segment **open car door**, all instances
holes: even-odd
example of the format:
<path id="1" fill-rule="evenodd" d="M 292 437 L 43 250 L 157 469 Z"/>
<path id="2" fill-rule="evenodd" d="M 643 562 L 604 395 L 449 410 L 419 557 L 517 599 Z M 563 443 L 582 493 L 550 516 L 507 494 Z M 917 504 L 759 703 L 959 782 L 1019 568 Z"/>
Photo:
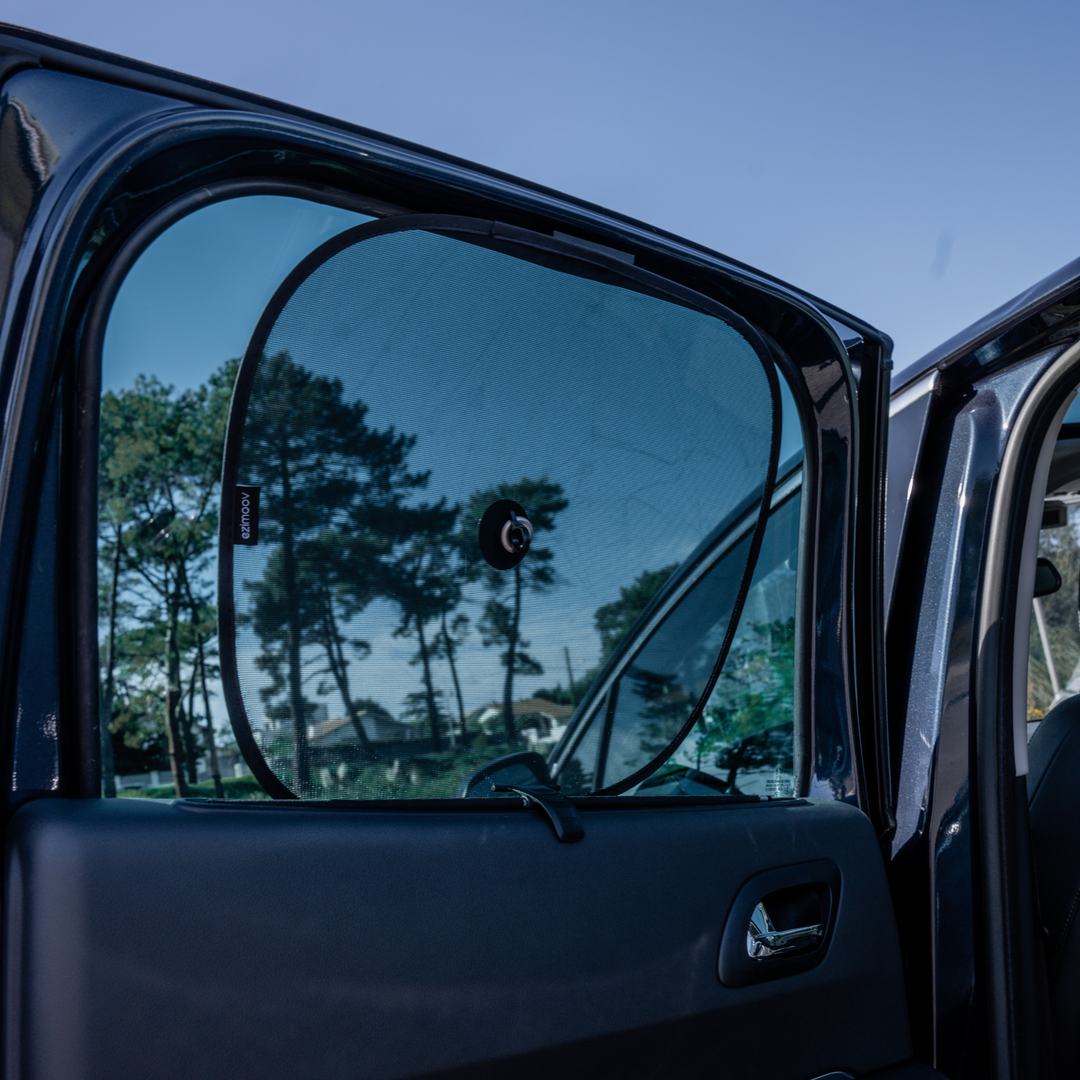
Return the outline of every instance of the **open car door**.
<path id="1" fill-rule="evenodd" d="M 889 819 L 881 705 L 881 466 L 889 339 L 840 311 L 700 247 L 537 187 L 324 118 L 10 28 L 0 34 L 0 268 L 3 320 L 0 519 L 4 745 L 9 783 L 5 877 L 5 1060 L 9 1076 L 466 1077 L 764 1077 L 916 1075 L 895 923 L 878 840 Z M 188 397 L 112 363 L 124 333 L 147 359 L 163 344 L 153 317 L 126 324 L 116 312 L 180 304 L 185 324 L 210 326 L 217 315 L 183 299 L 196 282 L 212 280 L 226 310 L 247 322 L 243 346 Z M 157 738 L 172 798 L 124 798 L 124 752 Z M 213 696 L 227 703 L 236 752 L 213 726 Z"/>

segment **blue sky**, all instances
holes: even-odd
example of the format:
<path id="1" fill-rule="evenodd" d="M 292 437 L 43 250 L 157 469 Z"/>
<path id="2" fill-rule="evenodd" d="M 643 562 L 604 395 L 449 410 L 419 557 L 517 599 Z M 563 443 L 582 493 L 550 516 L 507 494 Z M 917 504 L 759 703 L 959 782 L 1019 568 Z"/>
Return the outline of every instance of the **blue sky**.
<path id="1" fill-rule="evenodd" d="M 369 218 L 329 206 L 276 196 L 252 196 L 210 205 L 176 223 L 155 240 L 139 258 L 123 282 L 108 321 L 103 352 L 103 380 L 106 391 L 128 388 L 139 373 L 153 373 L 164 383 L 183 389 L 201 384 L 228 359 L 243 356 L 257 320 L 283 279 L 303 257 L 328 238 Z"/>
<path id="2" fill-rule="evenodd" d="M 413 0 L 378 5 L 311 0 L 304 4 L 194 0 L 183 5 L 151 6 L 126 0 L 6 0 L 3 19 L 264 94 L 385 131 L 544 183 L 692 238 L 815 292 L 871 321 L 896 338 L 899 368 L 1080 252 L 1080 204 L 1073 192 L 1079 146 L 1070 129 L 1080 5 L 922 2 L 889 5 L 847 2 L 664 3 L 435 3 Z"/>

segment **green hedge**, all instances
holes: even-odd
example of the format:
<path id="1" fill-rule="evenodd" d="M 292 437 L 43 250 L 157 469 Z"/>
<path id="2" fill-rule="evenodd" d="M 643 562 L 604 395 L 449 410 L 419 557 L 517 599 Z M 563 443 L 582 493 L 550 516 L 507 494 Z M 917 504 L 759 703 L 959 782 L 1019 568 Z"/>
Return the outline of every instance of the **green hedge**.
<path id="1" fill-rule="evenodd" d="M 270 799 L 269 797 L 252 775 L 222 778 L 225 795 L 227 799 L 248 800 Z M 170 784 L 155 787 L 126 789 L 118 792 L 118 796 L 124 798 L 145 798 L 172 799 L 176 797 L 174 784 Z M 188 784 L 189 797 L 204 798 L 215 798 L 215 788 L 213 779 L 193 785 Z"/>

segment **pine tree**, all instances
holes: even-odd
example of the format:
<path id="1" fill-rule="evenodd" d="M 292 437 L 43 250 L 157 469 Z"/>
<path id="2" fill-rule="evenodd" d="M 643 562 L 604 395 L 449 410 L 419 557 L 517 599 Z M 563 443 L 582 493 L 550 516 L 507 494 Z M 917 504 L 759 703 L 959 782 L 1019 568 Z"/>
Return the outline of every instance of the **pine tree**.
<path id="1" fill-rule="evenodd" d="M 239 482 L 260 487 L 260 545 L 270 550 L 262 580 L 244 583 L 252 597 L 248 616 L 264 646 L 258 664 L 271 678 L 263 693 L 268 702 L 285 693 L 284 711 L 292 730 L 295 783 L 302 792 L 311 788 L 307 727 L 309 707 L 304 691 L 310 657 L 305 657 L 304 645 L 319 644 L 348 710 L 354 710 L 347 674 L 349 662 L 344 646 L 364 647 L 345 638 L 340 626 L 376 596 L 392 595 L 399 582 L 394 559 L 399 547 L 422 528 L 433 507 L 409 505 L 409 499 L 428 483 L 428 473 L 410 472 L 406 462 L 416 439 L 389 428 L 378 430 L 367 423 L 368 405 L 346 399 L 341 380 L 316 374 L 283 352 L 262 359 L 254 382 L 244 428 Z M 365 738 L 358 714 L 350 712 L 362 744 Z"/>
<path id="2" fill-rule="evenodd" d="M 183 667 L 196 661 L 188 656 L 194 644 L 190 618 L 193 607 L 207 604 L 205 572 L 217 532 L 217 501 L 223 433 L 236 362 L 228 362 L 204 386 L 178 394 L 152 377 L 138 376 L 132 388 L 102 396 L 99 498 L 101 558 L 108 575 L 102 704 L 103 744 L 112 750 L 111 730 L 116 723 L 117 679 L 121 638 L 127 651 L 126 667 L 143 670 L 143 682 L 155 669 L 164 676 L 165 728 L 176 793 L 185 795 L 198 751 L 190 708 L 184 709 Z M 124 634 L 118 619 L 122 607 L 137 611 L 141 623 L 157 627 L 158 634 Z M 105 753 L 105 793 L 116 793 L 109 753 Z"/>

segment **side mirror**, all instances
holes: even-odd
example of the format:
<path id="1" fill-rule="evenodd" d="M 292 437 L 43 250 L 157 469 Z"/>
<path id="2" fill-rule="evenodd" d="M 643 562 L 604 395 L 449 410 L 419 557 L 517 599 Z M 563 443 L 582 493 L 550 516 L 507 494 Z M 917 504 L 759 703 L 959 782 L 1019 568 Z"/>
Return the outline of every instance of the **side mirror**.
<path id="1" fill-rule="evenodd" d="M 458 798 L 477 797 L 485 798 L 493 796 L 495 785 L 509 785 L 519 787 L 535 786 L 556 787 L 549 773 L 546 759 L 534 751 L 524 751 L 502 756 L 479 767 L 462 780 L 457 793 Z"/>
<path id="2" fill-rule="evenodd" d="M 1063 581 L 1059 572 L 1049 559 L 1041 557 L 1037 561 L 1034 588 L 1034 597 L 1038 598 L 1056 593 L 1062 587 Z"/>

